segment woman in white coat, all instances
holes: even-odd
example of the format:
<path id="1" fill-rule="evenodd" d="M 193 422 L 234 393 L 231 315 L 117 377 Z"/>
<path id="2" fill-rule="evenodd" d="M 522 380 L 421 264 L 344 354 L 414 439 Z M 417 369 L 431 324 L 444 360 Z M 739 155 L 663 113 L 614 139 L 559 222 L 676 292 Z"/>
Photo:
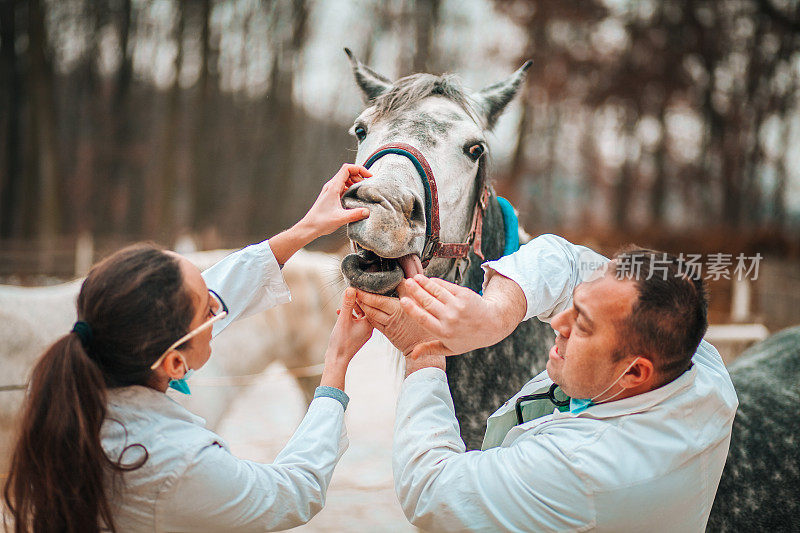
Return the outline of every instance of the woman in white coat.
<path id="1" fill-rule="evenodd" d="M 78 319 L 72 331 L 49 348 L 34 368 L 21 420 L 21 428 L 4 494 L 14 531 L 261 531 L 291 528 L 309 521 L 322 507 L 335 464 L 347 446 L 343 418 L 348 399 L 343 391 L 346 366 L 372 333 L 369 322 L 353 318 L 354 291 L 348 288 L 326 355 L 321 385 L 296 433 L 271 465 L 234 458 L 222 438 L 204 428 L 204 422 L 164 394 L 169 386 L 188 394 L 187 377 L 210 358 L 210 340 L 232 320 L 290 300 L 279 268 L 297 250 L 315 238 L 368 215 L 368 210 L 343 210 L 340 199 L 346 188 L 370 174 L 362 167 L 346 164 L 324 187 L 313 207 L 297 225 L 265 242 L 238 251 L 203 273 L 179 255 L 144 244 L 126 248 L 101 261 L 89 272 L 78 297 Z"/>

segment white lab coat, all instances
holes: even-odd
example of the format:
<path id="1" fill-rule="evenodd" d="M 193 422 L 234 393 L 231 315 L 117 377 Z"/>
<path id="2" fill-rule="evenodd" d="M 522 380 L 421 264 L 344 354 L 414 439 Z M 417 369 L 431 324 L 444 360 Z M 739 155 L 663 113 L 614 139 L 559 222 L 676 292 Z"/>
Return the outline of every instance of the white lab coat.
<path id="1" fill-rule="evenodd" d="M 640 395 L 591 407 L 578 414 L 557 412 L 511 428 L 501 446 L 484 451 L 465 451 L 444 371 L 432 368 L 421 369 L 405 379 L 398 402 L 395 426 L 393 463 L 396 491 L 407 518 L 420 528 L 436 531 L 704 531 L 727 454 L 733 419 L 738 402 L 732 383 L 716 348 L 703 341 L 693 357 L 693 367 L 670 384 Z M 572 289 L 605 259 L 584 247 L 577 247 L 556 236 L 544 235 L 523 246 L 517 253 L 484 266 L 517 281 L 527 298 L 526 319 L 536 315 L 546 319 L 571 306 Z M 497 411 L 496 416 L 514 407 L 516 398 L 552 383 L 543 371 Z"/>
<path id="2" fill-rule="evenodd" d="M 147 387 L 132 386 L 109 390 L 108 412 L 101 434 L 103 447 L 111 459 L 117 459 L 126 447 L 136 443 L 145 447 L 149 457 L 141 468 L 123 474 L 123 484 L 110 490 L 115 526 L 120 531 L 267 531 L 290 528 L 308 522 L 323 506 L 334 467 L 347 447 L 343 405 L 329 396 L 314 399 L 296 432 L 272 464 L 261 464 L 234 457 L 221 437 L 206 429 L 204 420 L 194 415 L 163 393 Z M 218 292 L 228 305 L 230 314 L 216 324 L 213 333 L 217 334 L 233 320 L 288 301 L 291 296 L 267 241 L 235 252 L 203 273 L 207 285 Z M 142 448 L 134 445 L 122 455 L 123 463 L 131 464 L 143 454 Z M 270 424 L 268 419 L 253 419 L 252 424 Z"/>

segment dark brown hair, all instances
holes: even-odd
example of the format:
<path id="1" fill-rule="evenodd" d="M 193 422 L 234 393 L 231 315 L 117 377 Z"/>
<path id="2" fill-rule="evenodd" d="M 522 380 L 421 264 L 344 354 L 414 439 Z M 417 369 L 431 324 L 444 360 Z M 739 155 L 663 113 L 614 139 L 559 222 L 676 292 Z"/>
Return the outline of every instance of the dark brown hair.
<path id="1" fill-rule="evenodd" d="M 691 367 L 691 359 L 707 330 L 707 297 L 703 280 L 677 256 L 629 245 L 613 257 L 617 279 L 630 279 L 636 284 L 638 299 L 634 304 L 630 315 L 621 326 L 620 337 L 624 340 L 615 354 L 618 359 L 630 354 L 646 356 L 653 362 L 660 377 L 659 382 L 663 385 L 675 379 Z"/>
<path id="2" fill-rule="evenodd" d="M 120 472 L 140 467 L 147 459 L 146 449 L 141 460 L 132 465 L 122 465 L 122 457 L 108 458 L 101 444 L 100 431 L 106 415 L 106 388 L 137 384 L 150 385 L 153 378 L 150 366 L 170 344 L 187 332 L 193 313 L 192 297 L 186 290 L 178 259 L 151 245 L 135 245 L 117 252 L 94 266 L 83 283 L 77 302 L 78 318 L 91 326 L 91 336 L 83 342 L 76 333 L 69 333 L 58 340 L 45 352 L 34 367 L 22 412 L 20 432 L 13 454 L 11 468 L 4 490 L 5 502 L 13 519 L 15 532 L 34 531 L 95 532 L 102 528 L 115 529 L 107 488 Z"/>

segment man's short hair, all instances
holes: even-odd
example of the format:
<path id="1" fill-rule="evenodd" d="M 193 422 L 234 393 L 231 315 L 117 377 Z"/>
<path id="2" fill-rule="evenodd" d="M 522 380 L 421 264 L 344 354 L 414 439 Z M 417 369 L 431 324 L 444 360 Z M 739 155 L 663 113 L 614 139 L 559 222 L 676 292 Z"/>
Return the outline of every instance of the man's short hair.
<path id="1" fill-rule="evenodd" d="M 640 355 L 651 359 L 660 377 L 659 382 L 663 385 L 675 379 L 692 366 L 691 359 L 707 330 L 707 294 L 702 278 L 675 256 L 661 252 L 628 245 L 613 257 L 616 277 L 621 280 L 630 279 L 636 284 L 638 296 L 629 317 L 620 324 L 620 344 L 615 355 L 618 360 L 629 355 Z"/>

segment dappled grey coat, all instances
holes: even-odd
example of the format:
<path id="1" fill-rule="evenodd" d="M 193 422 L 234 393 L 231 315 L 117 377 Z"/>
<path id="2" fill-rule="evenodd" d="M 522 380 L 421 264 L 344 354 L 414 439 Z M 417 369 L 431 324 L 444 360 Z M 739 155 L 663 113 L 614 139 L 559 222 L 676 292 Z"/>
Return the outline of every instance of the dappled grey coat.
<path id="1" fill-rule="evenodd" d="M 554 335 L 552 328 L 536 318 L 521 323 L 510 336 L 495 345 L 447 359 L 446 372 L 462 436 L 468 449 L 480 449 L 486 426 L 486 419 L 509 398 L 515 394 L 534 376 L 544 370 Z M 496 198 L 493 194 L 484 216 L 482 239 L 482 250 L 486 261 L 497 259 L 502 255 L 505 243 L 503 218 Z M 479 292 L 483 282 L 484 272 L 480 266 L 482 261 L 471 250 L 470 265 L 461 284 Z"/>
<path id="2" fill-rule="evenodd" d="M 800 326 L 779 332 L 749 349 L 728 368 L 740 402 L 734 422 L 729 454 L 709 520 L 708 531 L 800 531 Z"/>

